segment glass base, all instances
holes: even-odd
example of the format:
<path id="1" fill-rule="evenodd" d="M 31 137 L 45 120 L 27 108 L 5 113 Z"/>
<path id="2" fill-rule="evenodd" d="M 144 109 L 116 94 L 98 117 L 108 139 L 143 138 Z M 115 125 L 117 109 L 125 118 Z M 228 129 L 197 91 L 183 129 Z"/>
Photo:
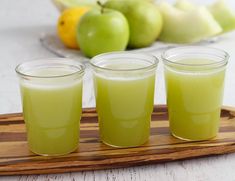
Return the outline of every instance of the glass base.
<path id="1" fill-rule="evenodd" d="M 191 139 L 185 138 L 178 136 L 173 133 L 171 133 L 172 136 L 178 139 L 185 141 L 203 141 L 210 140 L 216 137 L 216 135 L 209 138 L 201 139 Z"/>
<path id="2" fill-rule="evenodd" d="M 124 146 L 114 145 L 106 142 L 102 140 L 101 140 L 105 145 L 116 148 L 132 148 L 140 146 L 148 142 L 148 140 L 140 144 L 136 145 Z"/>
<path id="3" fill-rule="evenodd" d="M 32 150 L 30 147 L 29 150 L 35 154 L 42 156 L 51 157 L 63 156 L 71 153 L 75 151 L 76 149 L 77 151 L 78 146 L 75 147 L 75 148 L 70 151 L 62 153 L 61 153 L 56 154 L 58 153 L 54 154 L 38 153 L 38 152 Z"/>

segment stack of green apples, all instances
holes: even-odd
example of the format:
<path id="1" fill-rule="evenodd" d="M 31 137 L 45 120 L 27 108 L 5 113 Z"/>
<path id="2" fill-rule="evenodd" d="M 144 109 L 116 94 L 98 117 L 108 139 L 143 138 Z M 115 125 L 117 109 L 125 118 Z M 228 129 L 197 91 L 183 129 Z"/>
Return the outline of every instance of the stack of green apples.
<path id="1" fill-rule="evenodd" d="M 162 17 L 159 11 L 155 5 L 149 2 L 142 0 L 110 0 L 103 4 L 99 3 L 100 8 L 95 8 L 90 11 L 83 16 L 80 21 L 79 26 L 77 30 L 77 39 L 80 45 L 82 52 L 88 57 L 92 57 L 98 54 L 106 52 L 114 51 L 118 51 L 125 50 L 127 47 L 132 48 L 138 48 L 145 47 L 150 45 L 157 39 L 160 34 L 162 27 Z"/>
<path id="2" fill-rule="evenodd" d="M 60 10 L 76 6 L 89 6 L 92 8 L 82 16 L 76 28 L 76 38 L 80 48 L 86 57 L 92 57 L 101 53 L 116 51 L 121 51 L 130 48 L 132 49 L 146 47 L 150 45 L 158 39 L 165 42 L 178 43 L 188 43 L 197 42 L 235 29 L 235 16 L 233 12 L 226 3 L 225 0 L 218 0 L 214 3 L 208 6 L 200 6 L 192 3 L 188 0 L 177 0 L 175 4 L 170 4 L 164 1 L 159 3 L 155 3 L 150 0 L 102 0 L 97 2 L 96 0 L 53 0 Z"/>

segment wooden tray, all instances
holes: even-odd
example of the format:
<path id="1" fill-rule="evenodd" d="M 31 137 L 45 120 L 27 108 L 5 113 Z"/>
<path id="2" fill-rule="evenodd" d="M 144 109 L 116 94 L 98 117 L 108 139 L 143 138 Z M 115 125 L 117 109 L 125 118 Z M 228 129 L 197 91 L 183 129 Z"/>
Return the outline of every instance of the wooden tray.
<path id="1" fill-rule="evenodd" d="M 39 156 L 32 153 L 28 150 L 27 146 L 24 121 L 21 113 L 1 115 L 0 118 L 0 175 L 38 174 L 70 172 L 76 171 L 93 170 L 114 168 L 125 167 L 164 162 L 213 155 L 235 152 L 235 109 L 233 108 L 223 107 L 221 115 L 221 124 L 220 131 L 217 138 L 209 141 L 193 142 L 187 142 L 176 139 L 169 134 L 167 110 L 166 106 L 156 106 L 152 115 L 151 134 L 149 142 L 142 146 L 134 148 L 124 149 L 119 149 L 110 147 L 103 144 L 99 141 L 98 131 L 97 116 L 95 109 L 84 109 L 81 124 L 81 137 L 79 149 L 75 152 L 65 156 L 52 158 Z"/>

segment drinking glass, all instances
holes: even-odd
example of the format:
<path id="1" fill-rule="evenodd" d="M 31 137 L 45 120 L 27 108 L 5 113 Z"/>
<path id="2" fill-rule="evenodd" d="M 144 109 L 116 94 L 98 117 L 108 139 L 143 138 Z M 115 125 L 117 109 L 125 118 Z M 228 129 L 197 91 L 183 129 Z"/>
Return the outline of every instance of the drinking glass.
<path id="1" fill-rule="evenodd" d="M 100 134 L 101 140 L 106 144 L 115 147 L 133 147 L 138 146 L 148 141 L 150 129 L 151 114 L 153 110 L 154 98 L 155 74 L 158 61 L 156 57 L 150 55 L 125 52 L 115 52 L 98 55 L 91 60 L 91 64 L 93 71 L 93 75 L 95 88 L 96 102 L 96 106 L 98 114 Z"/>
<path id="2" fill-rule="evenodd" d="M 165 77 L 167 101 L 170 125 L 170 129 L 173 136 L 185 140 L 196 140 L 194 141 L 211 139 L 217 135 L 219 127 L 220 114 L 223 95 L 225 71 L 229 56 L 225 51 L 213 48 L 197 46 L 188 46 L 184 47 L 180 47 L 167 50 L 162 55 L 162 57 L 165 69 Z"/>
<path id="3" fill-rule="evenodd" d="M 79 128 L 82 109 L 82 81 L 84 73 L 84 67 L 82 64 L 70 59 L 54 58 L 56 59 L 45 59 L 26 62 L 21 64 L 16 67 L 16 71 L 19 77 L 22 101 L 24 121 L 25 121 L 27 132 L 28 145 L 30 150 L 36 154 L 48 156 L 63 155 L 72 152 L 77 148 L 79 140 Z"/>

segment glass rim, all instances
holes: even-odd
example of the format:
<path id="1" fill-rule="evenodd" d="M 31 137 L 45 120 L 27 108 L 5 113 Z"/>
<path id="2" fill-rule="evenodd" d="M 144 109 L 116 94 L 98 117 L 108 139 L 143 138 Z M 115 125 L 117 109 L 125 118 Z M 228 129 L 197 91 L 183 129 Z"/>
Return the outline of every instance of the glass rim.
<path id="1" fill-rule="evenodd" d="M 18 75 L 22 77 L 37 78 L 44 79 L 53 78 L 57 78 L 68 77 L 79 74 L 80 75 L 82 76 L 84 74 L 85 70 L 85 65 L 72 59 L 68 58 L 63 58 L 60 57 L 56 58 L 47 58 L 35 59 L 30 61 L 26 61 L 21 63 L 16 66 L 15 70 Z M 42 65 L 46 65 L 50 66 L 50 64 L 54 64 L 54 63 L 65 66 L 70 67 L 77 69 L 77 70 L 71 73 L 67 73 L 60 75 L 43 76 L 37 75 L 28 74 L 21 71 L 20 68 L 26 66 L 28 63 L 30 67 L 31 65 L 33 70 L 33 66 L 37 67 L 37 66 L 33 64 L 38 63 L 40 63 L 41 62 L 44 64 Z"/>
<path id="2" fill-rule="evenodd" d="M 106 71 L 117 72 L 129 72 L 145 70 L 150 70 L 156 68 L 159 62 L 159 59 L 155 56 L 151 54 L 141 53 L 126 52 L 122 51 L 115 51 L 117 52 L 113 52 L 103 53 L 98 55 L 92 58 L 89 63 L 91 66 L 97 69 Z M 150 59 L 153 61 L 147 61 L 151 64 L 146 66 L 139 68 L 135 68 L 121 69 L 109 68 L 100 66 L 94 63 L 95 60 L 99 60 L 106 59 L 104 58 L 110 56 L 119 56 L 121 57 L 120 58 L 124 57 L 135 59 L 143 60 L 145 61 Z M 147 58 L 142 58 L 137 56 L 140 55 L 141 55 L 145 57 Z M 117 58 L 119 58 L 120 57 L 116 57 Z M 130 56 L 132 57 L 127 57 Z M 110 61 L 112 61 L 111 59 Z"/>
<path id="3" fill-rule="evenodd" d="M 212 68 L 218 68 L 227 65 L 229 57 L 230 57 L 228 53 L 225 51 L 221 49 L 209 47 L 199 46 L 182 46 L 180 47 L 176 47 L 165 50 L 161 55 L 161 59 L 162 59 L 164 64 L 166 65 L 170 64 L 171 65 L 175 65 L 187 67 L 204 67 L 204 66 L 208 67 L 213 66 Z M 222 59 L 219 61 L 215 61 L 210 63 L 192 64 L 186 63 L 182 63 L 175 61 L 169 60 L 172 58 L 181 55 L 192 55 L 198 53 L 198 50 L 208 50 L 216 52 L 217 53 L 209 52 L 202 52 L 198 55 L 212 55 L 216 57 Z M 172 55 L 167 57 L 167 53 L 168 55 L 170 51 L 175 51 L 171 53 L 173 54 Z M 185 50 L 185 52 L 177 52 L 180 50 Z M 190 51 L 186 52 L 188 51 L 186 50 L 192 50 Z"/>

